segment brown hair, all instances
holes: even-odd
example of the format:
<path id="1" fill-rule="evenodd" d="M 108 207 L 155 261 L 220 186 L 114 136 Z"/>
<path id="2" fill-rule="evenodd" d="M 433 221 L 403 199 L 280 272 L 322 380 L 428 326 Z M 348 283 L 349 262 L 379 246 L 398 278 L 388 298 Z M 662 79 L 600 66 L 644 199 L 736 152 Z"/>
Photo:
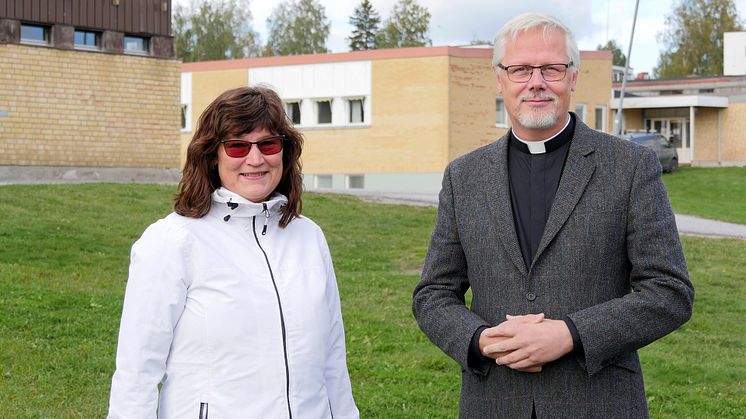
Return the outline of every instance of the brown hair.
<path id="1" fill-rule="evenodd" d="M 207 214 L 211 205 L 211 193 L 221 186 L 217 165 L 217 157 L 220 141 L 226 138 L 239 136 L 261 128 L 273 133 L 285 136 L 283 147 L 283 171 L 281 179 L 275 191 L 288 197 L 288 202 L 281 210 L 280 226 L 285 227 L 301 213 L 302 178 L 300 157 L 303 143 L 302 134 L 293 127 L 285 112 L 283 103 L 277 94 L 270 88 L 258 86 L 231 89 L 218 96 L 204 111 L 199 119 L 196 131 L 188 147 L 185 164 L 174 201 L 174 211 L 183 216 L 199 218 Z"/>

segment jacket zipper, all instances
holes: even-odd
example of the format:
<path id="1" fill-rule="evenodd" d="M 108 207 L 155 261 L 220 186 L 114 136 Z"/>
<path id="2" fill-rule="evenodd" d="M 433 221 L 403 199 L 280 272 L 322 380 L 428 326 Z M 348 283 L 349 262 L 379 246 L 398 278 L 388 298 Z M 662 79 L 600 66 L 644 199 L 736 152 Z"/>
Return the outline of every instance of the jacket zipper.
<path id="1" fill-rule="evenodd" d="M 200 405 L 199 415 L 199 419 L 208 419 L 208 403 L 204 402 L 201 402 Z"/>
<path id="2" fill-rule="evenodd" d="M 286 381 L 286 396 L 289 419 L 292 419 L 292 412 L 290 402 L 289 377 L 289 369 L 287 345 L 286 330 L 285 322 L 283 313 L 281 300 L 270 263 L 267 255 L 260 243 L 256 231 L 256 216 L 254 216 L 252 220 L 252 229 L 256 243 L 263 254 L 268 268 L 278 303 L 280 318 L 282 335 L 284 359 L 285 363 Z M 265 202 L 263 205 L 265 214 L 268 214 L 268 210 Z M 265 218 L 265 224 L 263 234 L 266 233 L 266 215 Z"/>

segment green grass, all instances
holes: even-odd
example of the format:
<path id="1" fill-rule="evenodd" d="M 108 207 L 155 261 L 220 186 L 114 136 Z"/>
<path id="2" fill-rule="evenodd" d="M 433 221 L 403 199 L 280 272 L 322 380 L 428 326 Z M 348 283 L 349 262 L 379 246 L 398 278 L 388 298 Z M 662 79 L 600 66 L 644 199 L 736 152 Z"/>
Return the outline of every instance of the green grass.
<path id="1" fill-rule="evenodd" d="M 742 224 L 746 224 L 746 167 L 706 168 L 696 168 L 682 168 L 676 172 L 663 175 L 663 180 L 666 186 L 672 206 L 677 213 Z"/>
<path id="2" fill-rule="evenodd" d="M 130 247 L 146 226 L 169 212 L 174 186 L 89 184 L 81 185 L 22 185 L 0 186 L 0 358 L 0 418 L 102 418 L 106 412 Z M 435 208 L 373 204 L 342 195 L 306 195 L 303 211 L 322 226 L 330 243 L 340 286 L 348 343 L 348 358 L 354 393 L 363 418 L 451 418 L 457 415 L 460 370 L 457 365 L 432 345 L 417 327 L 410 311 L 412 290 L 416 283 L 435 215 Z M 651 413 L 656 418 L 744 417 L 746 409 L 746 332 L 742 322 L 746 314 L 746 241 L 685 238 L 684 245 L 697 293 L 694 318 L 681 329 L 641 351 Z"/>

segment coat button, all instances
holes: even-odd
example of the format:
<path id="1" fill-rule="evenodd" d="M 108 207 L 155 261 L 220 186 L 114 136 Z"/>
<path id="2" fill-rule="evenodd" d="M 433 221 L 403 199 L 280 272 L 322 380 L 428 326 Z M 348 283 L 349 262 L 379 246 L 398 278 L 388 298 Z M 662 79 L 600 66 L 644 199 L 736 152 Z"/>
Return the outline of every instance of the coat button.
<path id="1" fill-rule="evenodd" d="M 534 301 L 536 299 L 536 295 L 534 293 L 530 292 L 529 291 L 526 295 L 527 300 L 530 301 Z"/>

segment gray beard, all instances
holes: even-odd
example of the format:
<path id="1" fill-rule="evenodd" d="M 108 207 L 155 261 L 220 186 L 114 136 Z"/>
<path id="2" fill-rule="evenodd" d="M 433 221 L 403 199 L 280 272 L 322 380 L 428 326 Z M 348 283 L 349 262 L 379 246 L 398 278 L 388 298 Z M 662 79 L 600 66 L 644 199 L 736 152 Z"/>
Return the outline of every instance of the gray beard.
<path id="1" fill-rule="evenodd" d="M 516 116 L 519 123 L 526 128 L 533 129 L 546 129 L 552 127 L 558 120 L 557 110 L 549 110 L 551 111 L 541 113 L 529 112 L 519 112 Z"/>

